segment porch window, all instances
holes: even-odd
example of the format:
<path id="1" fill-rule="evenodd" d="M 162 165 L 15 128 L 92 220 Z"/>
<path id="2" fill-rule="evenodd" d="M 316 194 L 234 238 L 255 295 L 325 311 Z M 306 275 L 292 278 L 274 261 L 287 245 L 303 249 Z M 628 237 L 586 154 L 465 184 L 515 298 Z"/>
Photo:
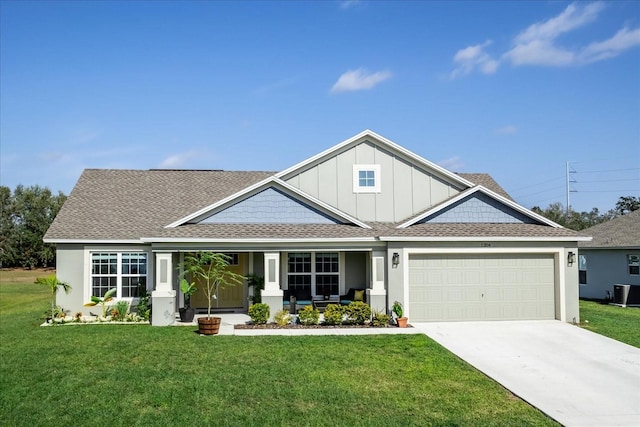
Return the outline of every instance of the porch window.
<path id="1" fill-rule="evenodd" d="M 91 254 L 91 261 L 92 265 L 91 276 L 92 289 L 91 290 L 93 296 L 103 297 L 108 290 L 116 288 L 116 298 L 129 298 L 138 297 L 138 286 L 147 284 L 147 254 L 143 252 L 97 252 Z"/>
<path id="2" fill-rule="evenodd" d="M 289 253 L 287 260 L 287 279 L 288 289 L 295 292 L 306 291 L 314 296 L 331 295 L 339 295 L 339 254 L 336 252 L 328 252 L 316 253 L 307 252 L 303 253 Z"/>

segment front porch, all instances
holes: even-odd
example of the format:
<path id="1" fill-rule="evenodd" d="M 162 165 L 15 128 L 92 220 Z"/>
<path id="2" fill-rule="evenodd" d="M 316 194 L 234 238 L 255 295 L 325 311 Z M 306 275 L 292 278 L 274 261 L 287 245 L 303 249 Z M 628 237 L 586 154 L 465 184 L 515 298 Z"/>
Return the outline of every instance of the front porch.
<path id="1" fill-rule="evenodd" d="M 264 289 L 260 292 L 261 302 L 269 305 L 272 321 L 274 314 L 284 308 L 290 308 L 291 295 L 305 295 L 305 299 L 322 306 L 327 301 L 340 303 L 340 298 L 355 289 L 362 289 L 365 293 L 364 300 L 376 311 L 387 313 L 386 269 L 387 251 L 347 249 L 308 250 L 300 248 L 284 251 L 259 251 L 241 250 L 231 251 L 226 248 L 197 248 L 203 250 L 228 254 L 231 261 L 229 269 L 246 277 L 251 274 L 264 278 Z M 161 316 L 154 316 L 153 324 L 159 326 L 172 325 L 175 321 L 173 314 L 184 305 L 184 296 L 178 287 L 182 273 L 180 266 L 185 254 L 194 251 L 181 249 L 172 251 L 155 251 L 155 287 L 152 293 L 153 312 L 159 311 Z M 245 279 L 244 284 L 220 289 L 212 301 L 212 313 L 239 314 L 246 313 L 258 290 L 248 287 Z M 201 289 L 191 297 L 191 305 L 199 315 L 206 313 L 208 301 Z"/>

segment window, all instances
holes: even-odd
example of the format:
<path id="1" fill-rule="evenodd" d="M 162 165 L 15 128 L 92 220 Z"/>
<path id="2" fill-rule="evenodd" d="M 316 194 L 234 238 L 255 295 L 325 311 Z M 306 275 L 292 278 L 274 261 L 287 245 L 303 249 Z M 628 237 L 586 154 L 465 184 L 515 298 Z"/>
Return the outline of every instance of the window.
<path id="1" fill-rule="evenodd" d="M 289 253 L 287 260 L 287 282 L 289 291 L 307 291 L 313 296 L 333 295 L 335 296 L 339 295 L 339 282 L 340 278 L 339 271 L 339 254 L 335 252 L 312 253 L 307 252 L 303 253 Z"/>
<path id="2" fill-rule="evenodd" d="M 228 261 L 230 266 L 238 266 L 239 264 L 239 254 L 237 253 L 227 253 L 223 255 L 225 255 L 228 257 L 227 260 Z"/>
<path id="3" fill-rule="evenodd" d="M 381 186 L 380 165 L 353 165 L 353 189 L 354 193 L 377 193 L 381 191 Z"/>
<path id="4" fill-rule="evenodd" d="M 583 285 L 587 284 L 587 261 L 585 256 L 583 255 L 579 255 L 578 257 L 579 279 L 579 284 Z"/>
<path id="5" fill-rule="evenodd" d="M 91 295 L 101 297 L 112 288 L 117 288 L 116 298 L 131 298 L 139 296 L 138 289 L 139 285 L 147 285 L 147 254 L 142 252 L 95 252 L 91 254 Z"/>
<path id="6" fill-rule="evenodd" d="M 629 275 L 640 275 L 640 255 L 628 255 L 628 269 Z"/>

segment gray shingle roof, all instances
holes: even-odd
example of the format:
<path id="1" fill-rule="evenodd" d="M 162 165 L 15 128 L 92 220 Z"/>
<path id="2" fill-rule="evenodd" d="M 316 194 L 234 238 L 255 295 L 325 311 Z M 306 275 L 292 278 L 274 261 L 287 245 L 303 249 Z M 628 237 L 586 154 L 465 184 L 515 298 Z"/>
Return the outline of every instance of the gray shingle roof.
<path id="1" fill-rule="evenodd" d="M 620 216 L 606 222 L 602 223 L 581 231 L 581 233 L 592 236 L 593 240 L 590 242 L 581 242 L 578 246 L 586 248 L 640 248 L 640 209 L 626 215 Z"/>
<path id="2" fill-rule="evenodd" d="M 83 173 L 55 220 L 45 235 L 45 239 L 86 239 L 91 240 L 138 239 L 146 235 L 154 235 L 165 226 L 196 211 L 212 204 L 272 175 L 272 172 L 248 172 L 165 170 L 109 170 L 87 169 Z"/>
<path id="3" fill-rule="evenodd" d="M 271 176 L 274 172 L 248 172 L 169 170 L 109 170 L 87 169 L 83 173 L 71 194 L 46 234 L 44 239 L 57 240 L 137 240 L 143 238 L 271 239 L 372 238 L 383 236 L 410 237 L 524 237 L 573 237 L 579 235 L 571 230 L 531 224 L 418 224 L 405 229 L 396 229 L 397 224 L 383 223 L 371 223 L 372 230 L 350 225 L 324 224 L 189 224 L 169 229 L 165 226 Z M 488 174 L 459 174 L 466 179 L 482 185 L 501 195 L 509 196 Z"/>

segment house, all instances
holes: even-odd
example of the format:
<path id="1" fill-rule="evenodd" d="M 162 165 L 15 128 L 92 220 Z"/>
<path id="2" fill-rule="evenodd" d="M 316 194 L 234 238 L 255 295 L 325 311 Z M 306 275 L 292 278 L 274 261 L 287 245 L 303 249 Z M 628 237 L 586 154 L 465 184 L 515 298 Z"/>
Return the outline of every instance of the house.
<path id="1" fill-rule="evenodd" d="M 597 299 L 613 299 L 614 284 L 640 285 L 640 210 L 635 211 L 589 228 L 582 232 L 594 237 L 592 241 L 583 241 L 579 243 L 579 297 Z"/>
<path id="2" fill-rule="evenodd" d="M 244 274 L 254 273 L 266 278 L 261 300 L 270 306 L 272 314 L 283 307 L 284 291 L 305 290 L 315 298 L 327 295 L 335 298 L 353 288 L 366 288 L 366 300 L 375 310 L 388 311 L 395 300 L 402 302 L 410 321 L 557 319 L 569 322 L 578 320 L 578 270 L 574 260 L 579 241 L 589 240 L 515 203 L 488 174 L 455 174 L 370 131 L 365 131 L 281 172 L 237 172 L 206 170 L 85 170 L 44 238 L 57 246 L 57 276 L 74 287 L 69 295 L 58 295 L 58 302 L 66 309 L 81 311 L 92 295 L 101 295 L 116 286 L 118 299 L 135 299 L 139 282 L 153 290 L 154 324 L 171 324 L 183 298 L 178 289 L 178 266 L 185 253 L 202 250 L 231 254 L 234 271 Z M 221 290 L 213 306 L 219 310 L 247 310 L 248 287 L 237 286 Z M 206 307 L 206 299 L 199 296 L 192 299 L 198 308 Z"/>

